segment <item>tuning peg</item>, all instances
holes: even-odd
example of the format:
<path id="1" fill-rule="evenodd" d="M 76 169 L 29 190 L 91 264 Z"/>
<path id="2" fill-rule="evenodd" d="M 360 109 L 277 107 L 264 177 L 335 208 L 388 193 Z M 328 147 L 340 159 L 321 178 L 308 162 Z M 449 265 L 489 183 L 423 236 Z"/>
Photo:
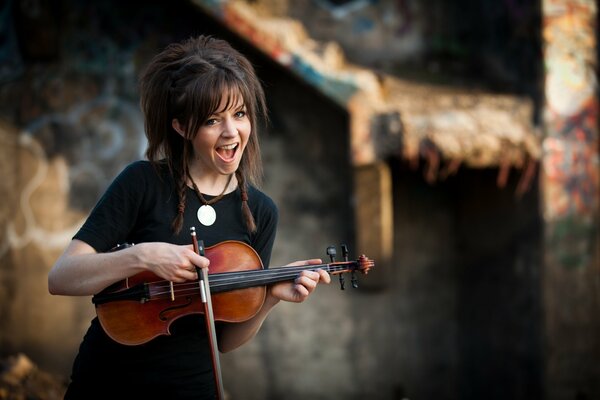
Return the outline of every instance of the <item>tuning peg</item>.
<path id="1" fill-rule="evenodd" d="M 342 250 L 342 254 L 344 261 L 349 261 L 349 254 L 348 247 L 345 243 L 341 245 Z M 358 282 L 355 269 L 354 268 L 351 272 L 351 283 L 353 288 L 358 288 Z"/>
<path id="2" fill-rule="evenodd" d="M 328 246 L 326 251 L 328 256 L 330 256 L 331 262 L 335 262 L 335 257 L 337 254 L 336 248 L 333 246 Z"/>
<path id="3" fill-rule="evenodd" d="M 358 288 L 358 280 L 356 276 L 356 271 L 354 270 L 352 271 L 351 272 L 351 283 L 353 288 Z"/>
<path id="4" fill-rule="evenodd" d="M 330 257 L 332 263 L 335 262 L 335 257 L 337 254 L 336 248 L 334 246 L 331 246 L 327 247 L 327 253 Z M 345 290 L 345 279 L 342 273 L 341 272 L 339 276 L 340 288 L 341 290 Z"/>
<path id="5" fill-rule="evenodd" d="M 348 257 L 349 255 L 348 246 L 345 244 L 341 244 L 342 254 L 344 261 L 349 261 Z"/>
<path id="6" fill-rule="evenodd" d="M 356 275 L 356 271 L 353 269 L 351 272 L 351 283 L 353 288 L 358 288 L 358 281 Z M 343 244 L 341 246 L 342 250 L 342 254 L 344 259 L 344 261 L 349 261 L 349 253 L 347 245 Z"/>

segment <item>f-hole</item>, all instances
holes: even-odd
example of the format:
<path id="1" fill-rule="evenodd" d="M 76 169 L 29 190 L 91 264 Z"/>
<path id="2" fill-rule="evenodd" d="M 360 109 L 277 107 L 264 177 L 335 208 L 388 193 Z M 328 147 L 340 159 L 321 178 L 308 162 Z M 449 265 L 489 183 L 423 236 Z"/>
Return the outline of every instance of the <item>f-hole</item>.
<path id="1" fill-rule="evenodd" d="M 165 315 L 172 311 L 187 307 L 192 304 L 192 297 L 188 296 L 185 303 L 180 304 L 169 307 L 163 310 L 159 313 L 159 319 L 162 321 L 167 321 L 169 318 Z"/>

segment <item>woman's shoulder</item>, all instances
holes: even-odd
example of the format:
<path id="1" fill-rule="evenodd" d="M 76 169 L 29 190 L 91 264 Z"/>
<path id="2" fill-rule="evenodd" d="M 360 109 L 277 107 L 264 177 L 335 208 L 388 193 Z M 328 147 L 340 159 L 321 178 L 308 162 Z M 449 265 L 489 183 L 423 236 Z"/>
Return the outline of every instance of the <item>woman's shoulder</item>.
<path id="1" fill-rule="evenodd" d="M 254 203 L 261 206 L 275 209 L 277 208 L 276 204 L 272 198 L 264 192 L 259 189 L 255 186 L 249 185 L 248 190 L 248 195 L 251 203 Z"/>
<path id="2" fill-rule="evenodd" d="M 249 186 L 248 190 L 249 204 L 253 214 L 258 220 L 267 221 L 277 221 L 279 216 L 279 210 L 274 200 L 268 195 L 254 186 Z"/>
<path id="3" fill-rule="evenodd" d="M 147 160 L 135 160 L 126 165 L 123 169 L 121 173 L 122 177 L 129 178 L 140 178 L 149 179 L 158 177 L 162 177 L 166 176 L 167 167 L 161 163 L 152 163 Z"/>
<path id="4" fill-rule="evenodd" d="M 130 162 L 124 167 L 124 171 L 131 171 L 136 172 L 147 173 L 152 170 L 156 169 L 150 161 L 141 159 L 139 160 L 135 160 Z"/>

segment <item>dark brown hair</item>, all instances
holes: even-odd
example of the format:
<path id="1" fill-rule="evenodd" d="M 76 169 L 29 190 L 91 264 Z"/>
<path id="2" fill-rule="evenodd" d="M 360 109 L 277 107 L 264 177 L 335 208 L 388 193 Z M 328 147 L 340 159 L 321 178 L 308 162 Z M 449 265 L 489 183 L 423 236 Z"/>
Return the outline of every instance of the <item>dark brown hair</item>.
<path id="1" fill-rule="evenodd" d="M 171 225 L 175 232 L 181 232 L 186 201 L 186 179 L 188 175 L 188 163 L 192 153 L 191 142 L 204 122 L 217 110 L 223 97 L 227 95 L 226 108 L 233 104 L 237 96 L 242 96 L 253 129 L 236 174 L 242 197 L 242 210 L 248 230 L 253 233 L 256 229 L 254 220 L 247 204 L 247 184 L 259 185 L 262 177 L 262 164 L 257 131 L 259 117 L 266 123 L 267 115 L 264 91 L 251 63 L 227 42 L 210 36 L 198 36 L 168 46 L 151 60 L 140 78 L 140 100 L 148 143 L 146 158 L 156 166 L 160 163 L 166 163 L 169 171 L 177 185 L 179 203 L 177 216 Z M 172 128 L 172 119 L 177 119 L 185 131 L 185 139 Z"/>

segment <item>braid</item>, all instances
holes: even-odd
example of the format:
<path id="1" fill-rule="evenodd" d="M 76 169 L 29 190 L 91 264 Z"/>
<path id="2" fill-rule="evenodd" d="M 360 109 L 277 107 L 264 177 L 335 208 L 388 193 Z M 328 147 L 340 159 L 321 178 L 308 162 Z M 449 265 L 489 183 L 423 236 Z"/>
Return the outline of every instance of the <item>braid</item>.
<path id="1" fill-rule="evenodd" d="M 182 176 L 177 184 L 178 188 L 177 188 L 179 200 L 178 207 L 178 211 L 177 215 L 173 221 L 171 227 L 174 233 L 179 233 L 183 226 L 184 213 L 186 204 L 186 182 L 184 177 Z"/>
<path id="2" fill-rule="evenodd" d="M 242 204 L 241 208 L 243 217 L 247 228 L 249 233 L 255 233 L 257 228 L 255 222 L 254 218 L 248 204 L 248 200 L 247 187 L 244 176 L 239 169 L 236 172 L 236 177 L 238 181 L 238 186 L 240 190 L 242 200 Z"/>
<path id="3" fill-rule="evenodd" d="M 177 169 L 179 173 L 175 173 L 174 176 L 178 176 L 177 187 L 178 197 L 179 201 L 178 206 L 178 213 L 171 225 L 172 229 L 175 233 L 179 233 L 183 227 L 184 213 L 186 205 L 186 187 L 187 189 L 186 180 L 188 175 L 187 156 L 189 149 L 188 141 L 186 139 L 183 146 L 184 147 L 183 152 L 184 155 L 182 159 L 181 167 Z"/>

